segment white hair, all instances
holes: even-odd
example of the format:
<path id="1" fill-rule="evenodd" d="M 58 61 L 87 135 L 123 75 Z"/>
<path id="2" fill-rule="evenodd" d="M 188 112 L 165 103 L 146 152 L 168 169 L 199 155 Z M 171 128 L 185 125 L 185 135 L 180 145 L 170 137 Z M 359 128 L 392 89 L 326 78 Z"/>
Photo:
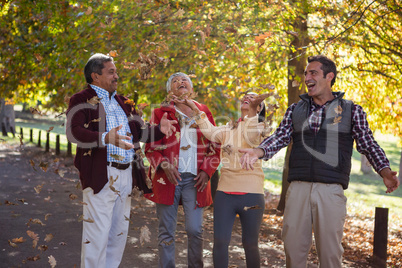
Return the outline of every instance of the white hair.
<path id="1" fill-rule="evenodd" d="M 191 81 L 190 77 L 186 74 L 181 72 L 177 72 L 177 73 L 172 74 L 169 78 L 166 84 L 166 89 L 168 93 L 171 89 L 171 83 L 174 77 L 181 76 L 183 76 L 187 78 L 190 83 L 191 87 L 193 87 L 192 81 Z"/>

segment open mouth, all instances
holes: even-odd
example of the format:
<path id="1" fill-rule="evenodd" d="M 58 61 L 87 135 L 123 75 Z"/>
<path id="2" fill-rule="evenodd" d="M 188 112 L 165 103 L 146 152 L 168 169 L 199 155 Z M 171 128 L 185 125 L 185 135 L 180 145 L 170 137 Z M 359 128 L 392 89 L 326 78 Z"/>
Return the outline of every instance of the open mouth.
<path id="1" fill-rule="evenodd" d="M 309 90 L 313 88 L 316 84 L 317 83 L 313 82 L 309 81 L 311 82 L 306 82 L 306 85 Z"/>

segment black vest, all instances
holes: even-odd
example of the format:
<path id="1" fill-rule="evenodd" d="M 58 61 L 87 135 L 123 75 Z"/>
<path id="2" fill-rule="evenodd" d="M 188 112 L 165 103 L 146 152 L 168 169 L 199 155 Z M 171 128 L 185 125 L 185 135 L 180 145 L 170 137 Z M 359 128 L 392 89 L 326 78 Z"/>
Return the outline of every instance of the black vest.
<path id="1" fill-rule="evenodd" d="M 331 103 L 327 104 L 325 111 L 325 118 L 323 118 L 319 131 L 316 135 L 309 127 L 308 118 L 312 99 L 306 93 L 300 96 L 301 100 L 297 104 L 292 114 L 293 130 L 293 145 L 289 162 L 289 172 L 288 181 L 301 181 L 331 183 L 337 183 L 342 185 L 347 190 L 351 168 L 351 160 L 353 149 L 352 126 L 352 101 L 342 99 L 344 92 L 339 92 Z"/>

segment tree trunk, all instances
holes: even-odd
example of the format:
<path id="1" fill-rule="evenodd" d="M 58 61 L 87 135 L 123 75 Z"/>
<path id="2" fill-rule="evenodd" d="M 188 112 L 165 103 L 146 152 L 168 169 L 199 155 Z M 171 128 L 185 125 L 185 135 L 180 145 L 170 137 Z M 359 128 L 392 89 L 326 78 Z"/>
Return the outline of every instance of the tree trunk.
<path id="1" fill-rule="evenodd" d="M 370 164 L 365 155 L 361 154 L 361 170 L 363 173 L 364 174 L 372 174 L 373 172 L 371 164 Z"/>
<path id="2" fill-rule="evenodd" d="M 307 91 L 304 82 L 304 73 L 307 62 L 306 47 L 308 43 L 307 22 L 307 13 L 301 12 L 295 20 L 294 25 L 294 29 L 297 35 L 293 35 L 294 38 L 290 45 L 290 48 L 288 66 L 288 104 L 289 106 L 294 103 L 299 101 L 299 96 Z M 289 184 L 287 180 L 288 179 L 289 159 L 291 151 L 291 145 L 289 145 L 287 149 L 282 178 L 282 188 L 280 200 L 277 209 L 280 211 L 284 211 L 286 194 Z"/>

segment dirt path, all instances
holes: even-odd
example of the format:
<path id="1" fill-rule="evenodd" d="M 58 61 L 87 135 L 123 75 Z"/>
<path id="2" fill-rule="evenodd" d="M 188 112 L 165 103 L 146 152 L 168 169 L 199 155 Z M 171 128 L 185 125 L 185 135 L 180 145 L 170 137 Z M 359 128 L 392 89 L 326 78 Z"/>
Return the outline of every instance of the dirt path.
<path id="1" fill-rule="evenodd" d="M 79 267 L 80 261 L 82 223 L 78 219 L 82 215 L 81 190 L 77 188 L 78 176 L 70 158 L 57 157 L 51 153 L 44 153 L 42 148 L 28 147 L 21 151 L 18 146 L 12 147 L 3 142 L 0 147 L 0 267 L 50 267 L 49 257 L 53 256 L 57 263 L 57 267 Z M 121 267 L 157 267 L 157 221 L 154 204 L 143 198 L 137 198 L 132 201 L 131 221 L 128 240 Z M 262 227 L 260 239 L 260 250 L 262 267 L 284 267 L 284 259 L 283 246 L 280 239 L 280 229 L 276 226 L 269 226 L 265 222 Z M 230 267 L 245 267 L 244 252 L 241 245 L 241 232 L 239 222 L 235 222 L 230 249 Z M 205 267 L 212 267 L 213 226 L 212 207 L 205 210 L 204 233 L 204 253 Z M 187 267 L 186 240 L 183 221 L 183 214 L 180 210 L 176 241 L 176 267 Z M 141 227 L 147 226 L 151 233 L 151 240 L 141 245 L 140 240 Z M 33 248 L 33 240 L 30 235 L 34 238 L 37 234 L 37 245 Z M 47 167 L 44 171 L 47 162 Z"/>

